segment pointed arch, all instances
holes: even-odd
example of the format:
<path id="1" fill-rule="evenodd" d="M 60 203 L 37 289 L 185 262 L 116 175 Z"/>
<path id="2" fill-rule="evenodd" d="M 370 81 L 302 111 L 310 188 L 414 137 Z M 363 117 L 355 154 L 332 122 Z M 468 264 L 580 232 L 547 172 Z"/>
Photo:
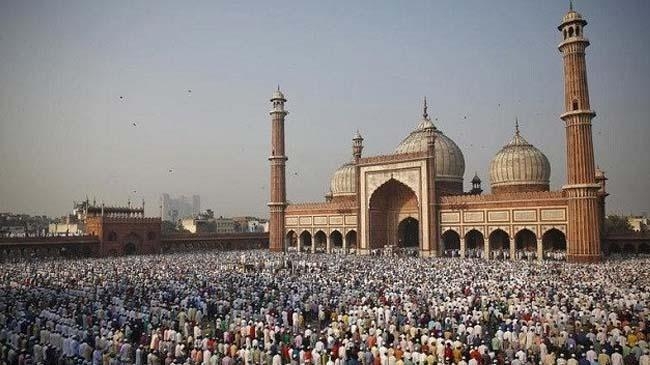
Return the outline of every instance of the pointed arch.
<path id="1" fill-rule="evenodd" d="M 484 246 L 484 237 L 482 233 L 476 229 L 471 229 L 466 233 L 464 238 L 466 250 L 482 250 Z"/>
<path id="2" fill-rule="evenodd" d="M 142 243 L 143 239 L 139 235 L 134 232 L 130 232 L 123 240 L 123 251 L 126 255 L 140 253 L 142 248 Z"/>
<path id="3" fill-rule="evenodd" d="M 419 213 L 420 205 L 416 194 L 411 187 L 394 178 L 391 178 L 374 190 L 370 197 L 368 208 L 369 219 L 370 237 L 368 248 L 373 249 L 379 248 L 389 245 L 394 245 L 398 244 L 399 236 L 399 229 L 400 217 L 408 216 L 416 220 L 419 218 Z"/>
<path id="4" fill-rule="evenodd" d="M 308 230 L 303 230 L 299 236 L 300 246 L 302 250 L 309 250 L 312 244 L 312 235 L 310 231 Z"/>
<path id="5" fill-rule="evenodd" d="M 537 238 L 535 233 L 528 229 L 525 228 L 518 231 L 515 235 L 515 249 L 519 251 L 536 252 L 537 248 Z"/>
<path id="6" fill-rule="evenodd" d="M 327 236 L 324 231 L 320 230 L 318 230 L 314 235 L 313 239 L 314 241 L 314 245 L 316 252 L 325 252 L 325 251 L 327 244 Z"/>
<path id="7" fill-rule="evenodd" d="M 407 217 L 400 222 L 398 226 L 398 246 L 403 247 L 419 247 L 419 221 L 412 217 Z"/>
<path id="8" fill-rule="evenodd" d="M 337 229 L 333 229 L 335 230 L 332 230 L 329 237 L 330 237 L 330 241 L 332 249 L 333 248 L 342 248 L 343 246 L 343 236 L 341 232 Z"/>
<path id="9" fill-rule="evenodd" d="M 420 197 L 419 192 L 420 188 L 419 183 L 420 179 L 419 176 L 416 176 L 415 183 L 409 181 L 402 177 L 410 177 L 408 176 L 401 176 L 404 174 L 408 175 L 412 172 L 401 173 L 403 172 L 385 172 L 383 178 L 383 179 L 373 183 L 369 184 L 368 189 L 370 193 L 367 198 L 368 200 L 368 205 L 369 207 L 373 195 L 379 190 L 386 186 L 394 183 L 398 183 L 408 188 L 415 196 L 418 201 L 420 201 Z"/>
<path id="10" fill-rule="evenodd" d="M 460 236 L 454 229 L 449 229 L 443 233 L 441 237 L 443 242 L 443 256 L 451 256 L 452 252 L 460 249 Z"/>
<path id="11" fill-rule="evenodd" d="M 551 228 L 544 232 L 542 236 L 542 246 L 544 251 L 555 250 L 566 251 L 567 247 L 565 234 L 557 228 Z"/>
<path id="12" fill-rule="evenodd" d="M 510 237 L 508 233 L 503 229 L 497 228 L 490 233 L 488 239 L 489 243 L 490 257 L 498 259 L 504 259 L 510 256 Z"/>
<path id="13" fill-rule="evenodd" d="M 285 238 L 286 246 L 287 248 L 291 247 L 297 249 L 298 247 L 299 239 L 297 234 L 294 230 L 290 230 L 286 233 Z"/>
<path id="14" fill-rule="evenodd" d="M 353 249 L 357 247 L 357 231 L 353 229 L 347 232 L 345 236 L 345 246 L 349 249 Z"/>

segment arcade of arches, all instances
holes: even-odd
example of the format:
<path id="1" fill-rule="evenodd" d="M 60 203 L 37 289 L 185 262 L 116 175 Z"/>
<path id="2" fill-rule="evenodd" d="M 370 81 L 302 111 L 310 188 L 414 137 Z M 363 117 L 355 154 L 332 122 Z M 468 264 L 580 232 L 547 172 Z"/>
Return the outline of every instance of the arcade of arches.
<path id="1" fill-rule="evenodd" d="M 344 235 L 338 230 L 332 230 L 328 236 L 322 229 L 313 234 L 308 230 L 304 230 L 299 234 L 292 230 L 287 232 L 285 239 L 287 247 L 291 250 L 315 252 L 331 252 L 337 250 L 344 250 L 356 248 L 357 242 L 357 234 L 355 230 L 350 230 Z"/>
<path id="2" fill-rule="evenodd" d="M 521 259 L 535 257 L 542 259 L 539 255 L 544 255 L 549 252 L 565 252 L 567 247 L 565 234 L 557 229 L 553 228 L 548 230 L 543 234 L 541 239 L 538 239 L 535 233 L 525 228 L 520 230 L 515 235 L 513 240 L 506 231 L 499 229 L 493 230 L 488 236 L 487 243 L 483 234 L 475 229 L 469 230 L 462 239 L 460 235 L 455 231 L 450 229 L 444 232 L 441 236 L 443 248 L 443 255 L 448 256 L 477 257 L 484 257 L 484 251 L 489 250 L 489 258 L 502 259 L 511 257 Z"/>

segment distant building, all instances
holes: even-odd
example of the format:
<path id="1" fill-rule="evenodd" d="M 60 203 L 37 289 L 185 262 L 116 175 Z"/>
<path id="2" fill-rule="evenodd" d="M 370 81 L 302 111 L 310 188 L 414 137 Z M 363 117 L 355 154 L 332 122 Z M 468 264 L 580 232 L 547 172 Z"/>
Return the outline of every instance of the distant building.
<path id="1" fill-rule="evenodd" d="M 232 219 L 235 223 L 235 232 L 245 232 L 249 233 L 258 232 L 268 232 L 268 222 L 267 220 L 249 216 L 245 216 L 241 217 L 233 217 Z"/>
<path id="2" fill-rule="evenodd" d="M 193 195 L 192 198 L 192 213 L 195 217 L 196 216 L 200 214 L 200 199 L 199 195 Z"/>
<path id="3" fill-rule="evenodd" d="M 24 226 L 4 226 L 0 227 L 0 232 L 3 238 L 4 237 L 26 237 L 26 231 Z"/>
<path id="4" fill-rule="evenodd" d="M 161 249 L 161 218 L 145 218 L 144 213 L 144 200 L 141 207 L 132 207 L 130 200 L 125 207 L 105 206 L 103 203 L 99 205 L 87 199 L 81 202 L 74 202 L 73 213 L 56 221 L 50 225 L 50 233 L 55 235 L 64 236 L 83 235 L 96 237 L 99 244 L 96 254 L 100 256 L 159 253 Z"/>
<path id="5" fill-rule="evenodd" d="M 24 214 L 4 213 L 0 213 L 0 237 L 30 237 L 45 236 L 47 233 L 48 224 L 50 220 L 45 216 L 32 216 Z"/>
<path id="6" fill-rule="evenodd" d="M 631 216 L 627 217 L 627 219 L 633 230 L 638 232 L 643 231 L 647 231 L 650 227 L 650 220 L 647 216 L 643 215 L 644 216 Z"/>
<path id="7" fill-rule="evenodd" d="M 77 222 L 73 223 L 69 222 L 50 223 L 48 226 L 48 234 L 52 236 L 77 236 L 83 234 L 83 226 Z"/>
<path id="8" fill-rule="evenodd" d="M 248 221 L 248 232 L 268 232 L 268 221 L 267 221 L 263 219 L 253 219 Z"/>
<path id="9" fill-rule="evenodd" d="M 77 206 L 78 213 L 85 226 L 85 234 L 99 237 L 99 255 L 104 256 L 159 253 L 161 249 L 161 218 L 144 218 L 144 200 L 141 207 L 131 207 L 130 201 L 126 207 L 117 207 L 97 206 L 86 201 Z"/>
<path id="10" fill-rule="evenodd" d="M 215 218 L 216 228 L 216 232 L 219 233 L 235 233 L 235 222 L 232 218 L 228 218 L 220 217 L 216 219 Z"/>
<path id="11" fill-rule="evenodd" d="M 167 221 L 176 222 L 180 219 L 199 216 L 200 210 L 200 195 L 193 195 L 190 199 L 182 194 L 180 197 L 171 197 L 168 193 L 163 193 L 161 197 L 161 215 L 162 219 Z"/>
<path id="12" fill-rule="evenodd" d="M 53 219 L 48 225 L 47 234 L 50 236 L 76 236 L 83 235 L 84 227 L 83 222 L 81 219 L 80 212 L 77 211 L 77 205 L 75 202 L 75 208 L 72 213 L 62 217 Z"/>
<path id="13" fill-rule="evenodd" d="M 191 233 L 201 233 L 214 232 L 216 225 L 214 217 L 208 217 L 200 213 L 198 217 L 192 217 L 181 219 L 180 222 L 181 227 Z"/>

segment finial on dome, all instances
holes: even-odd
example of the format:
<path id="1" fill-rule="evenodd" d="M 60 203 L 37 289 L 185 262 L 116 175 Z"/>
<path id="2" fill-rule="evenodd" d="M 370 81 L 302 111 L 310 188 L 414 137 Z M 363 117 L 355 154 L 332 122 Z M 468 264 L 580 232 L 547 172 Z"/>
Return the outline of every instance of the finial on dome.
<path id="1" fill-rule="evenodd" d="M 426 96 L 424 98 L 423 116 L 423 118 L 426 120 L 430 119 L 429 118 L 427 111 L 428 108 Z"/>
<path id="2" fill-rule="evenodd" d="M 573 0 L 569 0 L 570 10 L 571 11 L 573 11 Z"/>
<path id="3" fill-rule="evenodd" d="M 363 140 L 363 138 L 360 133 L 359 129 L 357 129 L 354 135 L 353 140 Z"/>
<path id="4" fill-rule="evenodd" d="M 519 135 L 520 133 L 518 119 L 518 117 L 515 118 L 515 123 L 516 135 Z"/>
<path id="5" fill-rule="evenodd" d="M 277 91 L 280 91 L 280 87 L 278 83 L 277 87 Z"/>
<path id="6" fill-rule="evenodd" d="M 481 179 L 479 177 L 477 173 L 477 171 L 475 171 L 475 174 L 472 180 L 472 183 L 476 184 L 476 183 L 480 184 L 481 183 Z"/>

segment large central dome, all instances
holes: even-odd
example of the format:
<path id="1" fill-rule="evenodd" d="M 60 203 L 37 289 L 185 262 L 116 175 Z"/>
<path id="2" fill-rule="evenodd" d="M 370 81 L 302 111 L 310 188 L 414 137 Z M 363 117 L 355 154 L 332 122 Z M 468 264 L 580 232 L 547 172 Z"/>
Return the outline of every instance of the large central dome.
<path id="1" fill-rule="evenodd" d="M 428 117 L 425 108 L 425 113 L 417 128 L 413 131 L 399 144 L 395 150 L 396 154 L 418 152 L 427 150 L 427 142 L 425 129 L 428 127 L 433 127 L 436 134 L 435 144 L 436 170 L 436 180 L 462 183 L 465 169 L 465 163 L 463 155 L 461 151 L 454 141 L 449 138 L 436 128 Z"/>

